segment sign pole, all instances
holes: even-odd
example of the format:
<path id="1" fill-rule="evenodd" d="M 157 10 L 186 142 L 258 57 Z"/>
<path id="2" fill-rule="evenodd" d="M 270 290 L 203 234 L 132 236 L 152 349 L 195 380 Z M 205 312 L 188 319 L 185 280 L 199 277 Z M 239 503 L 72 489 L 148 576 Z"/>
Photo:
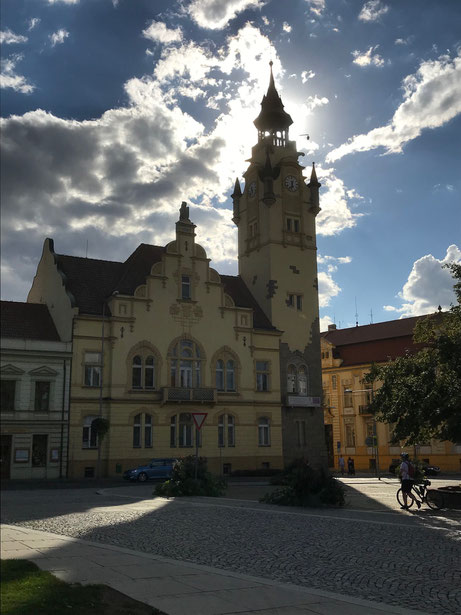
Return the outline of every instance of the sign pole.
<path id="1" fill-rule="evenodd" d="M 204 423 L 208 413 L 191 413 L 195 424 L 196 430 L 195 429 L 196 445 L 195 460 L 194 477 L 197 481 L 198 473 L 198 459 L 199 437 L 199 433 L 201 428 Z"/>

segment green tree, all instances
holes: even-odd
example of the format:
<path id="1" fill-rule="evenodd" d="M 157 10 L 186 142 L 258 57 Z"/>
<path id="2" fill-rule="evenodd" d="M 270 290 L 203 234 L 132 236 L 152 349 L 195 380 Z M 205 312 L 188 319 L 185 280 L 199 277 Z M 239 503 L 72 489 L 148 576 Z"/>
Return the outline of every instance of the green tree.
<path id="1" fill-rule="evenodd" d="M 369 383 L 377 381 L 382 384 L 375 393 L 371 408 L 377 420 L 394 424 L 393 443 L 403 440 L 408 445 L 417 444 L 433 438 L 455 442 L 461 442 L 461 264 L 452 263 L 448 265 L 455 281 L 454 289 L 458 304 L 452 306 L 448 312 L 430 315 L 417 323 L 414 333 L 414 341 L 421 344 L 421 349 L 414 354 L 410 354 L 380 366 L 373 365 L 366 379 Z"/>

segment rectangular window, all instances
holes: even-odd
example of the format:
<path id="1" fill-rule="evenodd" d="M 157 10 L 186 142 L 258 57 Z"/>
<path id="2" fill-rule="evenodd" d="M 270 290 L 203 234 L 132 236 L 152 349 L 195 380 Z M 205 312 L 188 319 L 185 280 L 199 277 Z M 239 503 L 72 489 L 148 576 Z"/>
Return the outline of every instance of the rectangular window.
<path id="1" fill-rule="evenodd" d="M 16 380 L 1 380 L 1 412 L 9 412 L 14 411 L 15 407 Z"/>
<path id="2" fill-rule="evenodd" d="M 171 418 L 170 425 L 170 447 L 176 447 L 176 416 L 172 416 Z"/>
<path id="3" fill-rule="evenodd" d="M 293 218 L 287 217 L 286 220 L 286 230 L 289 232 L 299 233 L 300 229 L 300 222 L 298 218 Z"/>
<path id="4" fill-rule="evenodd" d="M 227 416 L 228 423 L 228 427 L 227 431 L 228 437 L 228 446 L 230 447 L 234 447 L 235 445 L 235 425 L 234 418 L 231 414 Z"/>
<path id="5" fill-rule="evenodd" d="M 289 293 L 287 296 L 287 300 L 286 302 L 288 307 L 294 307 L 295 301 L 295 295 Z"/>
<path id="6" fill-rule="evenodd" d="M 269 366 L 268 362 L 262 361 L 256 361 L 256 390 L 261 392 L 269 390 Z"/>
<path id="7" fill-rule="evenodd" d="M 34 433 L 32 444 L 32 467 L 46 467 L 47 455 L 47 451 L 48 435 L 35 435 Z"/>
<path id="8" fill-rule="evenodd" d="M 191 287 L 190 276 L 186 275 L 182 275 L 181 290 L 181 295 L 182 299 L 190 299 L 191 297 Z"/>
<path id="9" fill-rule="evenodd" d="M 145 414 L 144 437 L 144 444 L 145 448 L 150 448 L 153 446 L 152 439 L 152 416 L 149 414 Z"/>
<path id="10" fill-rule="evenodd" d="M 224 437 L 224 415 L 223 415 L 219 417 L 218 430 L 218 448 L 219 446 L 221 448 L 225 446 Z"/>
<path id="11" fill-rule="evenodd" d="M 35 381 L 35 394 L 34 407 L 35 411 L 45 412 L 49 411 L 50 393 L 51 383 L 48 381 Z"/>
<path id="12" fill-rule="evenodd" d="M 355 429 L 354 425 L 350 424 L 346 424 L 345 426 L 346 446 L 347 447 L 355 447 Z"/>
<path id="13" fill-rule="evenodd" d="M 257 222 L 251 222 L 249 226 L 249 234 L 250 238 L 252 238 L 256 237 L 258 229 Z"/>
<path id="14" fill-rule="evenodd" d="M 348 407 L 353 407 L 352 391 L 348 389 L 345 388 L 343 392 L 344 400 L 344 407 L 350 408 Z"/>
<path id="15" fill-rule="evenodd" d="M 85 371 L 84 382 L 85 386 L 95 387 L 99 387 L 101 383 L 101 353 L 97 352 L 86 352 L 85 355 Z"/>
<path id="16" fill-rule="evenodd" d="M 332 377 L 332 389 L 335 390 L 337 389 L 337 377 L 338 376 L 334 375 Z"/>
<path id="17" fill-rule="evenodd" d="M 302 309 L 302 297 L 301 295 L 297 295 L 296 298 L 296 306 L 297 310 L 301 311 Z"/>

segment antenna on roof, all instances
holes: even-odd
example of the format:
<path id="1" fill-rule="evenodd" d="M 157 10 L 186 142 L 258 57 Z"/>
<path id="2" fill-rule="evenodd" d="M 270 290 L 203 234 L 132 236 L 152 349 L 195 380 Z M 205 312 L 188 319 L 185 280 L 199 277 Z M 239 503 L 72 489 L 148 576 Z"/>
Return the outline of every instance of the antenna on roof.
<path id="1" fill-rule="evenodd" d="M 373 324 L 373 312 L 371 307 L 370 312 L 370 324 Z"/>
<path id="2" fill-rule="evenodd" d="M 86 251 L 85 258 L 88 258 L 88 238 L 86 241 Z"/>
<path id="3" fill-rule="evenodd" d="M 355 311 L 356 327 L 358 327 L 359 326 L 358 321 L 357 303 L 357 299 L 355 296 Z"/>

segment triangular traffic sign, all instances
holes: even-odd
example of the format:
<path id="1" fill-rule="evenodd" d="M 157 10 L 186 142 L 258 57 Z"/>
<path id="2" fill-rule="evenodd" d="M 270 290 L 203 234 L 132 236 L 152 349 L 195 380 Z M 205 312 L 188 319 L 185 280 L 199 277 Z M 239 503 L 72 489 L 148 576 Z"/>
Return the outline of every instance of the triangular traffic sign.
<path id="1" fill-rule="evenodd" d="M 200 432 L 200 430 L 203 425 L 208 414 L 209 413 L 192 413 L 192 416 L 196 427 Z"/>

